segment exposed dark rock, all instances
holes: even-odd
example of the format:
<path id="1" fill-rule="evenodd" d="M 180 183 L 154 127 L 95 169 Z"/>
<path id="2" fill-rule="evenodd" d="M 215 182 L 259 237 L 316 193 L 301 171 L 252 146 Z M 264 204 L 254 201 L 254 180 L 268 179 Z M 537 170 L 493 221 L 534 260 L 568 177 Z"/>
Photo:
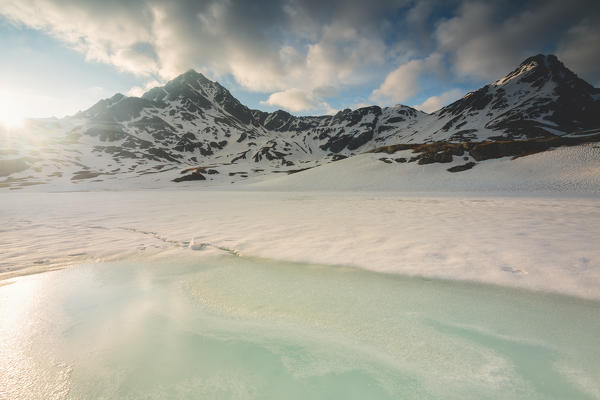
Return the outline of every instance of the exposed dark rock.
<path id="1" fill-rule="evenodd" d="M 368 142 L 373 138 L 374 131 L 371 128 L 370 130 L 362 133 L 356 136 L 353 136 L 349 141 L 347 145 L 348 150 L 353 150 L 357 149 Z"/>
<path id="2" fill-rule="evenodd" d="M 468 129 L 466 130 L 461 130 L 454 133 L 453 134 L 449 139 L 449 141 L 469 141 L 473 140 L 477 138 L 477 130 L 475 129 Z"/>
<path id="3" fill-rule="evenodd" d="M 94 172 L 85 170 L 81 170 L 81 171 L 74 172 L 73 176 L 72 176 L 71 180 L 75 181 L 76 180 L 82 180 L 94 178 L 98 176 L 103 175 L 103 173 L 98 172 Z"/>
<path id="4" fill-rule="evenodd" d="M 422 153 L 417 159 L 420 165 L 435 163 L 450 163 L 453 159 L 451 151 L 443 151 L 441 152 Z"/>
<path id="5" fill-rule="evenodd" d="M 283 153 L 274 149 L 274 143 L 269 144 L 271 145 L 266 145 L 259 150 L 253 157 L 254 162 L 258 162 L 265 158 L 270 161 L 275 160 L 286 160 L 283 158 L 287 155 Z"/>
<path id="6" fill-rule="evenodd" d="M 348 122 L 347 126 L 350 127 L 355 125 L 362 121 L 363 117 L 369 115 L 373 115 L 377 117 L 380 115 L 382 111 L 380 107 L 376 106 L 372 106 L 368 107 L 365 107 L 357 109 L 348 113 L 344 113 L 344 120 L 347 120 Z M 367 125 L 371 127 L 375 125 L 374 121 L 371 125 Z"/>
<path id="7" fill-rule="evenodd" d="M 524 140 L 502 141 L 475 143 L 469 151 L 470 155 L 477 161 L 482 161 L 488 159 L 499 158 L 509 156 L 516 158 L 544 151 L 553 148 L 561 146 L 571 146 L 587 142 L 591 142 L 600 141 L 600 132 L 596 135 L 578 137 L 563 137 L 555 136 L 547 138 L 541 138 Z"/>
<path id="8" fill-rule="evenodd" d="M 287 170 L 288 175 L 291 174 L 293 174 L 308 170 L 314 168 L 312 167 L 308 167 L 306 168 L 291 170 Z"/>
<path id="9" fill-rule="evenodd" d="M 107 109 L 105 112 L 99 114 L 95 119 L 106 121 L 114 120 L 115 121 L 127 121 L 139 117 L 143 109 L 156 105 L 152 102 L 144 99 L 132 97 L 125 97 L 116 104 Z"/>
<path id="10" fill-rule="evenodd" d="M 268 115 L 267 120 L 269 121 L 264 124 L 266 129 L 278 131 L 283 131 L 287 130 L 286 127 L 289 127 L 289 123 L 295 118 L 287 112 L 282 110 L 278 110 Z"/>
<path id="11" fill-rule="evenodd" d="M 124 138 L 128 135 L 123 131 L 121 126 L 117 124 L 108 124 L 104 125 L 100 125 L 94 126 L 88 129 L 84 134 L 91 136 L 97 136 L 100 141 L 117 141 Z"/>
<path id="12" fill-rule="evenodd" d="M 253 116 L 251 111 L 247 107 L 243 105 L 234 97 L 231 94 L 227 89 L 220 85 L 221 84 L 216 83 L 218 90 L 214 97 L 215 101 L 223 107 L 225 111 L 229 113 L 239 121 L 244 124 L 250 124 L 253 120 Z"/>
<path id="13" fill-rule="evenodd" d="M 487 85 L 476 91 L 471 92 L 461 99 L 441 109 L 438 114 L 439 118 L 448 114 L 454 115 L 456 116 L 474 110 L 481 110 L 492 101 L 493 95 L 489 93 L 490 87 Z M 450 127 L 445 127 L 446 131 Z"/>
<path id="14" fill-rule="evenodd" d="M 125 158 L 132 159 L 137 158 L 136 154 L 130 151 L 126 150 L 121 147 L 117 146 L 94 146 L 93 151 L 102 152 L 109 153 L 107 154 L 112 154 L 115 159 Z"/>
<path id="15" fill-rule="evenodd" d="M 600 141 L 600 133 L 569 137 L 555 136 L 541 138 L 517 140 L 500 140 L 480 142 L 468 142 L 458 143 L 436 142 L 428 144 L 401 144 L 381 147 L 372 151 L 376 153 L 393 154 L 398 151 L 411 149 L 419 155 L 410 158 L 410 162 L 417 161 L 421 164 L 426 164 L 452 161 L 452 156 L 463 156 L 464 152 L 468 152 L 471 157 L 477 161 L 504 157 L 508 156 L 519 157 L 562 146 L 571 146 L 588 142 Z M 466 161 L 469 157 L 463 157 Z"/>
<path id="16" fill-rule="evenodd" d="M 175 162 L 179 162 L 179 160 L 175 157 L 181 157 L 178 155 L 176 156 L 169 153 L 162 149 L 158 148 L 152 148 L 148 150 L 148 153 L 155 157 L 151 157 L 151 158 L 159 160 L 161 159 Z"/>
<path id="17" fill-rule="evenodd" d="M 393 117 L 384 122 L 389 123 L 394 123 L 406 121 L 404 117 Z"/>
<path id="18" fill-rule="evenodd" d="M 238 156 L 233 158 L 231 161 L 232 164 L 239 160 L 244 159 L 246 159 L 247 153 L 251 150 L 248 150 L 244 152 L 239 154 Z"/>
<path id="19" fill-rule="evenodd" d="M 171 181 L 175 182 L 189 181 L 202 180 L 207 180 L 202 173 L 208 172 L 206 167 L 190 167 L 192 168 L 187 168 L 181 171 L 180 174 L 186 174 L 186 175 L 176 178 Z"/>
<path id="20" fill-rule="evenodd" d="M 311 169 L 314 167 L 309 167 L 307 168 L 298 169 L 290 170 L 277 170 L 271 171 L 274 173 L 284 173 L 289 175 Z"/>
<path id="21" fill-rule="evenodd" d="M 0 176 L 6 176 L 23 171 L 29 168 L 26 158 L 20 158 L 18 159 L 0 160 Z"/>
<path id="22" fill-rule="evenodd" d="M 172 180 L 174 182 L 193 181 L 202 180 L 206 180 L 206 179 L 202 174 L 194 172 L 190 174 L 179 177 Z"/>
<path id="23" fill-rule="evenodd" d="M 345 159 L 348 157 L 340 154 L 334 154 L 331 159 L 331 160 L 335 162 L 336 161 L 343 160 L 341 159 Z"/>
<path id="24" fill-rule="evenodd" d="M 370 141 L 373 137 L 373 130 L 368 130 L 356 136 L 350 135 L 344 135 L 335 137 L 330 139 L 330 141 L 320 147 L 324 150 L 328 150 L 334 153 L 338 153 L 347 147 L 350 150 L 354 150 L 365 144 Z"/>
<path id="25" fill-rule="evenodd" d="M 395 127 L 394 126 L 382 125 L 377 129 L 378 134 L 379 133 L 380 133 L 391 130 L 395 129 Z"/>
<path id="26" fill-rule="evenodd" d="M 459 172 L 467 170 L 472 168 L 477 164 L 474 162 L 468 162 L 468 163 L 461 165 L 455 166 L 447 169 L 447 171 L 454 173 L 455 172 Z"/>

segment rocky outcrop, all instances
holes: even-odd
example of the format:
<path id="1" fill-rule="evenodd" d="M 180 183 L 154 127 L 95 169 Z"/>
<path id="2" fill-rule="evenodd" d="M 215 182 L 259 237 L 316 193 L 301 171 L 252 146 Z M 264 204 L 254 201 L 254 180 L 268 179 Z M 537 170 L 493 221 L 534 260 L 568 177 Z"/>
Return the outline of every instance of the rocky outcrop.
<path id="1" fill-rule="evenodd" d="M 426 144 L 403 144 L 384 146 L 373 150 L 374 153 L 384 153 L 390 155 L 403 150 L 412 150 L 416 155 L 410 158 L 409 162 L 416 162 L 420 164 L 443 163 L 451 162 L 454 156 L 462 156 L 466 153 L 476 161 L 480 161 L 505 157 L 511 157 L 515 158 L 537 153 L 561 146 L 572 146 L 592 142 L 600 142 L 600 132 L 583 135 L 559 136 L 518 140 L 505 140 L 474 142 L 451 143 L 445 142 L 438 142 Z"/>

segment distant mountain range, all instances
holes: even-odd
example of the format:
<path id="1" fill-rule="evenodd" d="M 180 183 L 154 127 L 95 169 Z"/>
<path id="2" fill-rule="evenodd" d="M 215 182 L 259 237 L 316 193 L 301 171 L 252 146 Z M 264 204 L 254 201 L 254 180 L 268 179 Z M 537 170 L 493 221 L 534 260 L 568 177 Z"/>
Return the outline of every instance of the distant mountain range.
<path id="1" fill-rule="evenodd" d="M 578 77 L 552 55 L 537 55 L 527 59 L 505 77 L 467 94 L 461 99 L 431 114 L 403 105 L 382 108 L 377 106 L 343 110 L 334 115 L 297 117 L 281 110 L 271 113 L 250 109 L 242 104 L 224 87 L 191 70 L 139 97 L 128 97 L 121 94 L 100 101 L 87 110 L 60 120 L 47 119 L 31 121 L 24 134 L 5 136 L 0 146 L 0 187 L 18 188 L 27 185 L 57 181 L 76 183 L 152 175 L 169 176 L 171 180 L 200 180 L 228 182 L 273 172 L 294 172 L 369 151 L 391 152 L 409 147 L 422 154 L 408 161 L 446 162 L 467 150 L 475 161 L 479 158 L 471 150 L 483 143 L 513 143 L 509 150 L 495 151 L 496 156 L 513 155 L 592 140 L 600 140 L 600 91 Z"/>

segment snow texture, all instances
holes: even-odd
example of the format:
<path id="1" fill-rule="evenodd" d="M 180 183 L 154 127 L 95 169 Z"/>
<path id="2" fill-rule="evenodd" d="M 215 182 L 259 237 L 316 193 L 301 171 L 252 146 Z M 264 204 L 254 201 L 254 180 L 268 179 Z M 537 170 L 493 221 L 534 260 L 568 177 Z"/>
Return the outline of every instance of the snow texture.
<path id="1" fill-rule="evenodd" d="M 353 266 L 381 272 L 483 282 L 600 299 L 600 216 L 599 187 L 600 165 L 597 148 L 588 145 L 555 150 L 512 161 L 503 159 L 454 175 L 432 165 L 387 164 L 369 154 L 280 178 L 205 190 L 66 192 L 53 193 L 9 192 L 0 197 L 0 212 L 5 223 L 0 234 L 0 277 L 7 278 L 95 260 L 109 260 L 184 251 L 227 251 L 243 257 L 258 257 L 314 263 Z"/>

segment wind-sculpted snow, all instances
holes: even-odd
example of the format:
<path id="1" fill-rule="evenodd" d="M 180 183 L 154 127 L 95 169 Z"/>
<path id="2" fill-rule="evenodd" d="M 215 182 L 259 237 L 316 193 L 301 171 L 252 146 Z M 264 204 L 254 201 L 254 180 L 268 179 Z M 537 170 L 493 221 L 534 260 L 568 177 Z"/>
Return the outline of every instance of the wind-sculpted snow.
<path id="1" fill-rule="evenodd" d="M 553 56 L 539 55 L 528 59 L 507 76 L 474 92 L 432 114 L 427 114 L 404 105 L 383 108 L 376 106 L 340 111 L 334 115 L 297 117 L 282 110 L 270 113 L 250 109 L 242 104 L 224 87 L 191 70 L 163 86 L 152 89 L 139 98 L 117 94 L 73 116 L 59 120 L 31 120 L 24 131 L 0 133 L 1 187 L 17 189 L 42 183 L 72 184 L 77 189 L 104 182 L 142 186 L 148 183 L 146 177 L 169 171 L 170 179 L 157 179 L 153 181 L 173 185 L 171 181 L 202 180 L 204 184 L 225 184 L 273 172 L 288 173 L 325 164 L 388 145 L 516 139 L 571 134 L 600 128 L 600 91 L 580 79 Z M 191 168 L 209 168 L 217 172 L 210 175 L 198 174 L 179 179 L 178 172 Z"/>

